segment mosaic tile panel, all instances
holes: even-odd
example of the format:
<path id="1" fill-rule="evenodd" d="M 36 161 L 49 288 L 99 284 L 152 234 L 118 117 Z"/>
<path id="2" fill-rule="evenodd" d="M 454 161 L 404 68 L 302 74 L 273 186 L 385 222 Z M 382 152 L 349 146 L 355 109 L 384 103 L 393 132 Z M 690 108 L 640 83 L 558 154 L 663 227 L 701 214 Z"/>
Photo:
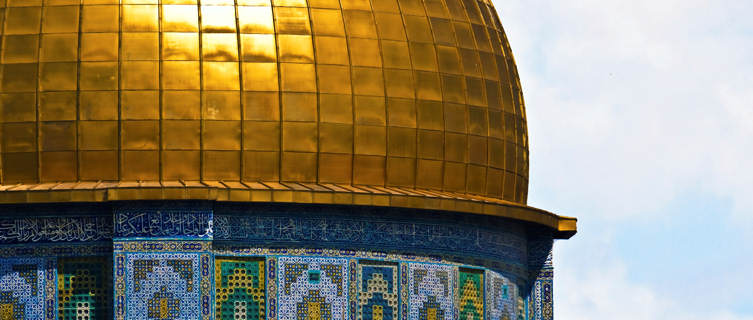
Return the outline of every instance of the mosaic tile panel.
<path id="1" fill-rule="evenodd" d="M 517 286 L 504 276 L 496 272 L 490 271 L 486 271 L 486 302 L 487 318 L 490 320 L 523 320 L 525 316 L 524 304 L 519 296 Z"/>
<path id="2" fill-rule="evenodd" d="M 202 306 L 201 299 L 199 255 L 190 253 L 134 253 L 126 255 L 125 263 L 126 285 L 126 319 L 161 319 L 184 320 L 200 318 Z"/>
<path id="3" fill-rule="evenodd" d="M 0 262 L 0 319 L 51 319 L 46 312 L 50 309 L 54 311 L 54 304 L 50 305 L 46 297 L 50 296 L 54 299 L 54 292 L 51 296 L 48 292 L 48 272 L 55 272 L 48 268 L 49 260 L 42 258 L 2 258 Z"/>
<path id="4" fill-rule="evenodd" d="M 552 242 L 551 237 L 542 236 L 538 239 L 532 240 L 529 244 L 529 272 L 531 273 L 532 291 L 528 296 L 529 304 L 529 312 L 528 317 L 532 320 L 553 320 L 553 302 L 552 298 L 553 274 L 552 251 Z"/>
<path id="5" fill-rule="evenodd" d="M 215 319 L 222 320 L 238 320 L 242 319 L 253 320 L 266 320 L 265 261 L 261 258 L 224 258 L 216 257 L 215 262 Z"/>
<path id="6" fill-rule="evenodd" d="M 80 258 L 68 258 L 58 259 L 58 275 L 57 279 L 58 299 L 58 320 L 79 320 L 112 319 L 112 265 L 110 257 L 82 257 Z"/>
<path id="7" fill-rule="evenodd" d="M 377 261 L 360 261 L 357 266 L 357 277 L 358 295 L 356 313 L 356 319 L 361 320 L 394 320 L 398 319 L 399 307 L 398 274 L 399 272 L 397 263 L 393 263 Z"/>
<path id="8" fill-rule="evenodd" d="M 444 265 L 416 263 L 410 263 L 408 267 L 409 320 L 453 320 L 455 311 L 454 307 L 455 267 Z"/>
<path id="9" fill-rule="evenodd" d="M 484 275 L 483 270 L 475 269 L 469 269 L 461 268 L 459 269 L 458 284 L 458 303 L 457 305 L 460 319 L 465 320 L 484 320 Z"/>
<path id="10" fill-rule="evenodd" d="M 278 261 L 279 269 L 277 274 L 278 290 L 278 319 L 283 320 L 343 320 L 348 318 L 349 265 L 346 259 L 303 257 L 280 257 Z"/>

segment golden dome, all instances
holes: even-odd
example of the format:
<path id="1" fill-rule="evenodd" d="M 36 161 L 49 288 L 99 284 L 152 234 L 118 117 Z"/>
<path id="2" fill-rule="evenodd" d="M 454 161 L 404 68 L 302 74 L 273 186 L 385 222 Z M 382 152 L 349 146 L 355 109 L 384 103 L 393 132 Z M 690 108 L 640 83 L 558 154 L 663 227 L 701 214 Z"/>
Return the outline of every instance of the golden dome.
<path id="1" fill-rule="evenodd" d="M 273 201 L 363 204 L 442 209 L 472 212 L 507 212 L 509 208 L 527 208 L 528 148 L 525 114 L 517 72 L 508 42 L 493 6 L 486 0 L 219 0 L 3 0 L 0 100 L 2 121 L 0 202 L 97 201 L 128 199 L 214 199 L 240 201 Z M 562 218 L 540 212 L 554 223 Z"/>

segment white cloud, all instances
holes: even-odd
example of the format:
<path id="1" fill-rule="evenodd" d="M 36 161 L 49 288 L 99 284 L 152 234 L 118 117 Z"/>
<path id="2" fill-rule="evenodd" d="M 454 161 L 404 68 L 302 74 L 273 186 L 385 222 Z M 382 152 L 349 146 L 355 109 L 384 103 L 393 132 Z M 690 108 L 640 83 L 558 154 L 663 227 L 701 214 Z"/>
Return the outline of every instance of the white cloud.
<path id="1" fill-rule="evenodd" d="M 750 77 L 753 73 L 753 42 L 742 30 L 753 30 L 753 22 L 742 21 L 738 27 L 724 25 L 724 21 L 732 21 L 742 8 L 731 6 L 727 10 L 717 3 L 698 1 L 548 1 L 537 1 L 506 1 L 497 3 L 518 61 L 528 107 L 531 148 L 532 187 L 556 190 L 561 200 L 550 204 L 565 208 L 574 200 L 583 204 L 596 199 L 603 199 L 597 208 L 615 218 L 639 218 L 643 215 L 653 215 L 678 194 L 689 188 L 703 187 L 721 196 L 729 196 L 733 201 L 746 202 L 753 186 L 753 169 L 741 162 L 753 154 L 747 150 L 730 152 L 750 144 L 750 119 L 739 115 L 750 115 Z M 748 214 L 750 206 L 738 208 Z"/>
<path id="2" fill-rule="evenodd" d="M 555 256 L 555 316 L 559 319 L 686 319 L 753 320 L 750 309 L 733 311 L 735 306 L 751 305 L 751 295 L 738 294 L 753 283 L 753 278 L 736 265 L 753 254 L 753 218 L 753 55 L 753 1 L 653 0 L 494 0 L 518 62 L 527 106 L 531 146 L 530 205 L 581 218 L 581 233 L 574 239 L 557 245 Z M 688 243 L 671 243 L 686 250 L 669 250 L 660 261 L 635 261 L 644 257 L 623 248 L 652 247 L 651 241 L 724 236 L 731 233 L 749 241 L 724 241 L 725 247 L 714 248 L 716 252 L 694 252 Z M 700 268 L 679 275 L 698 274 L 691 285 L 671 289 L 643 279 L 638 275 L 650 273 L 657 263 L 670 263 L 690 251 L 700 259 L 717 259 L 703 264 L 680 266 L 685 269 Z M 689 213 L 678 205 L 689 193 L 729 203 L 731 210 Z M 718 220 L 698 235 L 675 225 L 688 220 L 704 221 L 710 219 Z M 644 239 L 628 237 L 632 229 L 661 225 Z M 637 244 L 627 247 L 617 241 L 633 241 Z"/>
<path id="3" fill-rule="evenodd" d="M 738 315 L 709 304 L 690 307 L 659 294 L 650 286 L 633 282 L 629 280 L 627 268 L 623 262 L 610 256 L 607 261 L 577 270 L 571 269 L 556 269 L 555 275 L 557 282 L 554 287 L 555 297 L 556 319 L 600 320 L 606 319 L 615 320 L 710 320 L 753 320 L 753 316 Z M 568 254 L 564 259 L 569 259 L 574 252 L 559 250 L 557 255 Z"/>

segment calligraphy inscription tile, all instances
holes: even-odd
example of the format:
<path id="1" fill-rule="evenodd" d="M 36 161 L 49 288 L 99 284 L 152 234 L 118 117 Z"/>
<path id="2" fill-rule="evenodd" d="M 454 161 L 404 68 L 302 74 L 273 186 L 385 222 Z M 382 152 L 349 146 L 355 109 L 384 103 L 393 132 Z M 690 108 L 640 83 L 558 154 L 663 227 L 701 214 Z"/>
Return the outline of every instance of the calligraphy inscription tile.
<path id="1" fill-rule="evenodd" d="M 181 210 L 153 210 L 124 209 L 116 211 L 115 228 L 116 237 L 121 238 L 162 237 L 168 238 L 205 239 L 211 239 L 213 235 L 212 226 L 213 215 L 211 211 Z"/>
<path id="2" fill-rule="evenodd" d="M 45 289 L 46 271 L 45 267 L 46 259 L 40 258 L 2 258 L 0 261 L 0 315 L 5 319 L 45 319 Z"/>
<path id="3" fill-rule="evenodd" d="M 112 238 L 113 229 L 111 216 L 89 216 L 85 217 L 34 217 L 12 218 L 0 219 L 0 244 L 31 243 L 62 242 L 64 241 L 71 242 L 75 241 L 83 242 L 108 240 Z"/>
<path id="4" fill-rule="evenodd" d="M 519 296 L 517 286 L 507 278 L 496 272 L 486 271 L 486 302 L 487 318 L 490 320 L 523 320 L 524 314 L 524 306 L 522 298 Z"/>
<path id="5" fill-rule="evenodd" d="M 278 284 L 278 300 L 279 320 L 320 320 L 324 319 L 343 320 L 348 318 L 348 279 L 349 271 L 348 260 L 332 258 L 296 257 L 280 257 L 279 261 Z"/>
<path id="6" fill-rule="evenodd" d="M 454 295 L 453 290 L 455 286 L 454 271 L 454 267 L 445 265 L 422 263 L 409 263 L 408 281 L 409 289 L 409 320 L 426 320 L 430 319 L 443 320 L 454 320 Z"/>
<path id="7" fill-rule="evenodd" d="M 169 319 L 180 320 L 199 319 L 202 313 L 200 300 L 201 292 L 199 254 L 179 253 L 135 253 L 126 255 L 126 319 L 140 320 L 145 319 Z"/>

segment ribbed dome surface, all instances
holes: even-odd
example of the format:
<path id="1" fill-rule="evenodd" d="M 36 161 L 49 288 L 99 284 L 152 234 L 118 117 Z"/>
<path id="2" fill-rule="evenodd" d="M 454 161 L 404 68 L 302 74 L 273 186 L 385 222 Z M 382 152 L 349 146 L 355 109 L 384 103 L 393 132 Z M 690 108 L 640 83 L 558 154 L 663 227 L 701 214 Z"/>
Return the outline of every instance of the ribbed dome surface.
<path id="1" fill-rule="evenodd" d="M 221 183 L 225 186 L 278 185 L 311 185 L 366 186 L 366 190 L 426 190 L 526 203 L 528 176 L 528 150 L 525 114 L 515 63 L 496 11 L 488 1 L 462 0 L 145 0 L 3 0 L 0 98 L 2 191 L 29 184 L 57 190 L 73 189 L 83 182 L 131 183 L 131 187 Z"/>

